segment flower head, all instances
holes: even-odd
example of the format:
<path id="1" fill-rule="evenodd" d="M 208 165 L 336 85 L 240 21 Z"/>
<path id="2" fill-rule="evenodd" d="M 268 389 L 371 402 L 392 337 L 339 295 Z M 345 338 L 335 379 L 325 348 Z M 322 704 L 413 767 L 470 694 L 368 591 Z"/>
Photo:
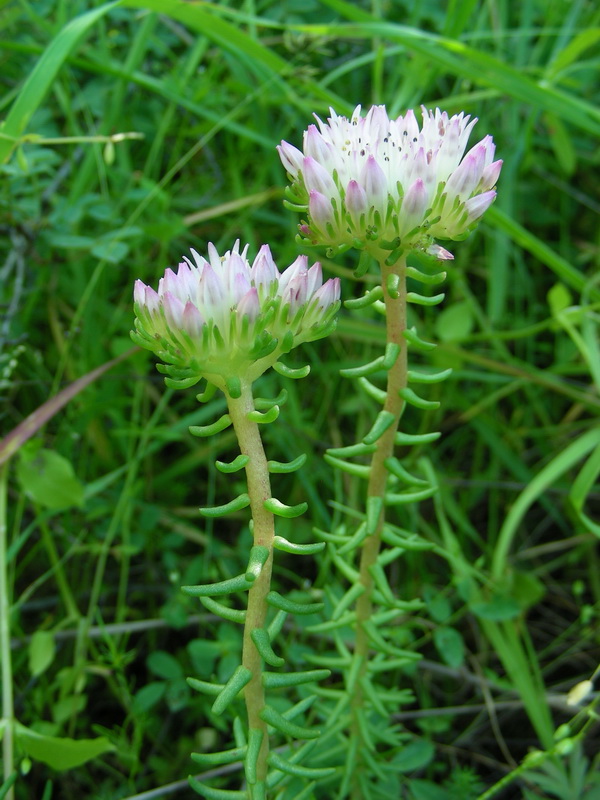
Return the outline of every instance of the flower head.
<path id="1" fill-rule="evenodd" d="M 462 113 L 451 117 L 445 112 L 422 109 L 423 120 L 421 128 L 412 110 L 396 119 L 389 119 L 385 106 L 373 106 L 365 117 L 361 116 L 361 106 L 357 106 L 349 120 L 333 112 L 325 124 L 317 117 L 318 126 L 310 125 L 304 135 L 302 152 L 284 140 L 278 148 L 280 158 L 292 181 L 291 200 L 307 212 L 309 222 L 300 226 L 301 234 L 313 244 L 344 245 L 381 249 L 421 249 L 436 253 L 434 239 L 463 239 L 496 197 L 494 189 L 503 161 L 494 161 L 495 146 L 490 135 L 484 138 L 464 155 L 470 133 L 477 121 Z"/>
<path id="2" fill-rule="evenodd" d="M 208 244 L 208 260 L 191 249 L 191 258 L 184 257 L 176 273 L 168 268 L 159 282 L 157 291 L 137 279 L 134 290 L 135 329 L 131 337 L 141 346 L 154 352 L 166 364 L 158 368 L 183 385 L 191 385 L 203 377 L 220 388 L 225 388 L 231 379 L 255 380 L 282 355 L 301 343 L 323 337 L 333 329 L 340 296 L 339 279 L 330 279 L 323 285 L 320 263 L 309 267 L 307 256 L 301 256 L 280 275 L 267 244 L 262 246 L 251 266 L 247 259 L 248 245 L 240 252 L 237 240 L 232 249 L 220 257 L 213 244 Z"/>

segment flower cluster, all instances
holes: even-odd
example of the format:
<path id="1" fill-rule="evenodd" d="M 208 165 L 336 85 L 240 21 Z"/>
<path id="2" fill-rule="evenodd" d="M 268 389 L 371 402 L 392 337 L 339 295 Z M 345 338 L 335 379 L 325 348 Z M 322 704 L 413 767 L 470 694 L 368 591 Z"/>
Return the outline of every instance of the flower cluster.
<path id="1" fill-rule="evenodd" d="M 158 368 L 183 385 L 192 385 L 202 377 L 224 390 L 230 379 L 255 380 L 283 354 L 299 344 L 326 336 L 332 330 L 340 296 L 339 279 L 331 279 L 323 284 L 321 267 L 319 262 L 308 268 L 307 256 L 300 256 L 283 273 L 279 272 L 267 245 L 262 246 L 252 265 L 247 260 L 248 245 L 240 252 L 239 241 L 224 256 L 220 256 L 213 244 L 208 244 L 208 261 L 192 249 L 190 258 L 185 257 L 177 272 L 167 269 L 156 291 L 137 279 L 134 290 L 135 328 L 132 337 L 139 345 L 154 352 L 165 363 Z"/>
<path id="2" fill-rule="evenodd" d="M 447 252 L 433 244 L 435 239 L 463 239 L 496 197 L 494 189 L 503 161 L 494 161 L 495 146 L 491 136 L 486 136 L 463 156 L 470 133 L 477 120 L 463 113 L 449 117 L 446 112 L 422 110 L 423 122 L 421 129 L 412 110 L 396 119 L 389 119 L 385 106 L 373 106 L 365 117 L 361 117 L 361 106 L 357 106 L 350 119 L 332 113 L 326 124 L 317 117 L 318 126 L 310 125 L 304 135 L 303 152 L 285 141 L 277 149 L 292 182 L 290 197 L 295 207 L 308 213 L 308 223 L 300 227 L 301 234 L 313 244 L 346 245 L 376 249 L 429 250 L 441 257 Z"/>

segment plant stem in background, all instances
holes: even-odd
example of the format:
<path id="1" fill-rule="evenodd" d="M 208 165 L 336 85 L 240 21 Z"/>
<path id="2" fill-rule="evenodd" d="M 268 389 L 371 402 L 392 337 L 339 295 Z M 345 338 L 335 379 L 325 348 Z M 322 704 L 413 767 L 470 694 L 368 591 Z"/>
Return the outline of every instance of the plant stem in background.
<path id="1" fill-rule="evenodd" d="M 10 637 L 10 603 L 8 583 L 7 546 L 7 473 L 8 469 L 7 464 L 0 466 L 0 650 L 2 678 L 3 768 L 4 783 L 11 778 L 13 771 L 13 731 L 14 721 L 11 650 Z M 7 800 L 13 800 L 14 791 L 11 786 L 5 796 Z"/>
<path id="2" fill-rule="evenodd" d="M 245 469 L 253 523 L 254 545 L 268 548 L 269 554 L 257 579 L 248 593 L 248 603 L 244 629 L 242 665 L 252 673 L 252 677 L 244 690 L 249 729 L 262 731 L 263 737 L 257 763 L 257 781 L 266 780 L 269 748 L 266 723 L 258 717 L 265 705 L 264 691 L 262 681 L 262 660 L 251 637 L 253 631 L 264 627 L 267 613 L 266 597 L 270 589 L 273 559 L 274 525 L 274 515 L 264 507 L 264 502 L 271 497 L 271 492 L 268 465 L 261 438 L 258 424 L 250 419 L 249 415 L 255 410 L 251 384 L 243 382 L 241 396 L 236 399 L 227 396 L 229 412 L 242 454 L 250 457 Z"/>

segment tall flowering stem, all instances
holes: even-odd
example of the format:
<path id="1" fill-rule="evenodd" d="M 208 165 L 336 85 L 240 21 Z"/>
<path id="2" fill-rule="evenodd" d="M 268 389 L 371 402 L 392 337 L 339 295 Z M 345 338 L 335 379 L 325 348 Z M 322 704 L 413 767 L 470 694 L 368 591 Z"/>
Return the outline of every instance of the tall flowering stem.
<path id="1" fill-rule="evenodd" d="M 387 266 L 383 257 L 381 263 L 386 320 L 387 342 L 398 346 L 398 354 L 387 374 L 386 395 L 382 410 L 390 415 L 391 422 L 376 443 L 376 449 L 372 457 L 366 495 L 367 501 L 379 511 L 372 523 L 372 528 L 362 547 L 360 563 L 360 581 L 366 591 L 358 598 L 356 608 L 357 618 L 356 655 L 366 663 L 370 646 L 368 636 L 362 623 L 369 621 L 373 613 L 372 592 L 374 584 L 371 569 L 376 562 L 381 548 L 381 537 L 385 516 L 384 500 L 389 476 L 386 461 L 393 455 L 396 435 L 404 405 L 404 401 L 400 393 L 407 385 L 407 343 L 404 337 L 406 326 L 406 260 L 402 259 L 392 267 Z M 398 275 L 397 289 L 392 297 L 387 287 L 388 276 Z"/>
<path id="2" fill-rule="evenodd" d="M 352 534 L 320 532 L 330 548 L 331 558 L 350 585 L 342 597 L 334 600 L 333 620 L 318 629 L 332 631 L 351 623 L 356 633 L 353 654 L 339 636 L 335 641 L 345 673 L 349 712 L 345 767 L 337 797 L 364 800 L 372 796 L 370 778 L 384 776 L 376 744 L 380 742 L 402 749 L 403 739 L 393 725 L 385 726 L 391 710 L 408 697 L 395 690 L 373 685 L 377 675 L 408 665 L 418 654 L 399 649 L 394 643 L 393 629 L 388 626 L 401 612 L 420 607 L 420 601 L 400 600 L 388 582 L 385 567 L 407 550 L 428 547 L 419 537 L 391 523 L 389 509 L 423 500 L 436 492 L 429 480 L 411 474 L 394 454 L 395 445 L 421 445 L 435 440 L 439 434 L 398 433 L 400 419 L 407 404 L 423 410 L 435 408 L 440 404 L 423 397 L 408 384 L 435 384 L 450 373 L 408 370 L 407 346 L 424 353 L 434 347 L 406 325 L 408 303 L 434 307 L 445 295 L 432 293 L 430 288 L 443 281 L 446 273 L 423 272 L 408 264 L 408 256 L 417 252 L 443 262 L 454 258 L 437 240 L 460 240 L 467 236 L 496 197 L 495 186 L 503 162 L 494 160 L 495 145 L 488 135 L 465 154 L 466 144 L 476 121 L 463 113 L 450 117 L 445 112 L 422 109 L 423 122 L 420 127 L 413 111 L 391 120 L 384 106 L 375 106 L 363 117 L 359 105 L 349 120 L 332 111 L 329 119 L 310 126 L 304 135 L 303 151 L 284 141 L 278 149 L 291 181 L 288 191 L 288 206 L 306 215 L 298 230 L 304 244 L 328 246 L 333 255 L 354 247 L 363 253 L 355 276 L 362 277 L 374 259 L 380 266 L 381 284 L 345 306 L 356 309 L 373 306 L 386 315 L 386 353 L 367 365 L 341 370 L 344 376 L 356 380 L 361 389 L 383 405 L 372 427 L 360 443 L 329 450 L 325 460 L 340 470 L 367 479 L 364 518 Z M 369 380 L 384 369 L 387 373 L 385 391 Z M 341 701 L 329 721 L 339 726 L 345 706 Z M 407 291 L 407 278 L 424 285 L 424 292 Z M 371 455 L 369 467 L 347 459 Z"/>
<path id="3" fill-rule="evenodd" d="M 158 355 L 162 362 L 158 367 L 170 387 L 188 388 L 203 378 L 207 384 L 198 399 L 206 402 L 219 388 L 226 397 L 228 412 L 210 425 L 190 427 L 191 434 L 202 437 L 213 436 L 233 425 L 242 452 L 231 462 L 216 461 L 217 470 L 229 475 L 245 468 L 248 490 L 222 506 L 199 509 L 203 516 L 216 518 L 250 507 L 254 540 L 243 573 L 216 583 L 182 587 L 187 594 L 198 598 L 209 611 L 244 627 L 241 662 L 224 685 L 189 678 L 191 687 L 214 698 L 211 711 L 218 716 L 235 704 L 240 693 L 245 697 L 246 727 L 234 726 L 235 747 L 228 751 L 191 754 L 194 761 L 203 766 L 215 766 L 244 760 L 245 786 L 239 790 L 213 788 L 190 778 L 191 787 L 203 797 L 266 800 L 269 787 L 283 789 L 292 776 L 313 780 L 329 776 L 332 769 L 307 767 L 299 763 L 314 745 L 320 733 L 290 720 L 308 708 L 314 697 L 305 698 L 285 715 L 266 703 L 266 691 L 315 682 L 331 674 L 327 669 L 282 673 L 266 670 L 264 665 L 279 668 L 286 662 L 272 648 L 287 614 L 311 614 L 320 610 L 323 604 L 293 602 L 271 589 L 274 548 L 302 556 L 320 552 L 322 543 L 296 544 L 276 535 L 275 517 L 294 518 L 305 512 L 308 504 L 286 505 L 271 494 L 270 472 L 292 472 L 303 464 L 304 454 L 288 463 L 266 460 L 259 427 L 276 421 L 286 392 L 274 399 L 254 400 L 252 385 L 271 365 L 286 378 L 306 377 L 309 368 L 289 369 L 278 360 L 296 345 L 326 336 L 334 327 L 340 292 L 338 279 L 323 283 L 320 264 L 309 267 L 307 258 L 302 256 L 280 274 L 267 245 L 263 246 L 251 266 L 238 242 L 223 257 L 209 244 L 208 261 L 193 250 L 180 264 L 177 273 L 167 269 L 156 291 L 137 280 L 134 292 L 136 320 L 133 340 Z M 271 752 L 269 746 L 269 728 L 290 740 L 307 740 L 287 753 Z M 222 603 L 219 599 L 247 594 L 245 609 Z"/>
<path id="4" fill-rule="evenodd" d="M 248 592 L 248 599 L 244 627 L 242 665 L 253 675 L 244 690 L 249 730 L 260 730 L 262 740 L 257 760 L 256 775 L 257 781 L 265 782 L 268 768 L 267 761 L 269 751 L 267 725 L 260 715 L 265 706 L 265 697 L 262 679 L 262 659 L 252 639 L 253 631 L 264 629 L 269 607 L 266 599 L 271 587 L 275 530 L 275 516 L 264 505 L 272 496 L 267 458 L 263 446 L 258 423 L 251 420 L 255 409 L 251 385 L 243 382 L 239 399 L 228 397 L 228 409 L 240 447 L 241 453 L 249 458 L 245 468 L 253 525 L 253 546 L 266 548 L 268 553 L 259 575 Z"/>

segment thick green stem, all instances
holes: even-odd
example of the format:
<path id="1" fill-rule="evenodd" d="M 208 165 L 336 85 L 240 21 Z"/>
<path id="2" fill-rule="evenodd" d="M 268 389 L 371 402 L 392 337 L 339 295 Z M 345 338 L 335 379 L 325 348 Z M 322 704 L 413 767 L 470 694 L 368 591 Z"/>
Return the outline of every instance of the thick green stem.
<path id="1" fill-rule="evenodd" d="M 3 757 L 3 777 L 5 782 L 9 779 L 14 770 L 13 763 L 14 759 L 13 744 L 14 715 L 10 634 L 10 603 L 8 583 L 7 546 L 7 464 L 0 466 L 0 651 L 2 679 L 2 689 Z M 5 796 L 7 800 L 13 800 L 15 790 L 11 787 Z"/>
<path id="2" fill-rule="evenodd" d="M 271 497 L 269 472 L 258 424 L 247 417 L 254 409 L 254 401 L 250 384 L 243 384 L 240 398 L 228 398 L 229 412 L 239 443 L 242 454 L 250 456 L 245 469 L 253 523 L 254 544 L 268 548 L 269 556 L 259 576 L 249 591 L 243 642 L 242 665 L 251 671 L 252 678 L 245 688 L 244 693 L 250 729 L 260 730 L 263 734 L 257 765 L 257 781 L 265 780 L 267 773 L 267 759 L 269 751 L 267 725 L 258 717 L 265 704 L 264 691 L 262 683 L 262 660 L 251 638 L 252 631 L 265 627 L 267 611 L 266 597 L 270 589 L 273 559 L 274 525 L 274 515 L 264 507 L 264 502 Z"/>
<path id="3" fill-rule="evenodd" d="M 375 564 L 381 548 L 381 534 L 384 522 L 384 507 L 383 502 L 388 474 L 384 462 L 393 454 L 395 437 L 404 403 L 398 392 L 407 385 L 407 348 L 403 333 L 406 328 L 406 261 L 404 257 L 390 268 L 381 258 L 382 285 L 386 310 L 386 325 L 387 343 L 397 344 L 400 348 L 399 355 L 387 375 L 387 390 L 384 409 L 394 415 L 394 422 L 376 442 L 376 450 L 373 454 L 367 491 L 367 501 L 371 498 L 381 498 L 381 510 L 376 528 L 366 539 L 363 545 L 360 564 L 360 581 L 366 590 L 357 600 L 356 636 L 355 657 L 361 661 L 360 674 L 366 673 L 370 646 L 368 635 L 362 624 L 370 620 L 373 610 L 372 596 L 374 583 L 370 568 Z M 357 680 L 352 699 L 353 719 L 352 735 L 361 741 L 360 718 L 364 700 L 361 685 Z M 399 281 L 393 298 L 388 291 L 388 277 L 395 274 L 399 276 Z M 356 781 L 352 796 L 357 799 L 361 797 L 360 785 Z"/>

